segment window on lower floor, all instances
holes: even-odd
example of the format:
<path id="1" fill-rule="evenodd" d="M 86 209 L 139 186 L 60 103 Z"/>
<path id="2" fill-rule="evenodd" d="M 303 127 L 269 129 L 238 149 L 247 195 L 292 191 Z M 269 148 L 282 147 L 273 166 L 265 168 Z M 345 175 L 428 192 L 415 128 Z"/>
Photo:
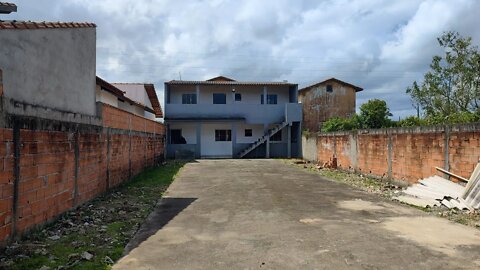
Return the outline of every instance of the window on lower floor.
<path id="1" fill-rule="evenodd" d="M 213 104 L 226 104 L 226 94 L 224 93 L 213 93 Z"/>
<path id="2" fill-rule="evenodd" d="M 215 130 L 215 141 L 231 141 L 231 130 Z"/>
<path id="3" fill-rule="evenodd" d="M 173 144 L 186 144 L 186 139 L 182 136 L 182 132 L 181 129 L 171 129 L 170 132 L 170 143 Z"/>
<path id="4" fill-rule="evenodd" d="M 279 131 L 270 137 L 270 141 L 282 141 L 282 132 L 281 130 Z"/>
<path id="5" fill-rule="evenodd" d="M 243 136 L 248 137 L 252 137 L 252 132 L 253 134 L 252 129 L 245 129 L 245 135 Z"/>
<path id="6" fill-rule="evenodd" d="M 196 94 L 182 94 L 182 104 L 197 104 Z"/>
<path id="7" fill-rule="evenodd" d="M 241 101 L 242 99 L 242 95 L 239 93 L 235 93 L 235 101 Z"/>

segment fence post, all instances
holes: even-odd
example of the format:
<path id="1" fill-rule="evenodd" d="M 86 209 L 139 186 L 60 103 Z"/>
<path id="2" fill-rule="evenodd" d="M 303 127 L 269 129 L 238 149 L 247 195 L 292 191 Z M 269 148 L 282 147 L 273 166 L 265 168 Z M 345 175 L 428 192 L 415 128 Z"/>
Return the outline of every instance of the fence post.
<path id="1" fill-rule="evenodd" d="M 392 167 L 393 166 L 392 157 L 393 146 L 392 141 L 392 134 L 391 130 L 388 130 L 386 131 L 387 135 L 387 143 L 388 141 L 387 148 L 387 155 L 388 173 L 388 178 L 391 179 L 392 179 L 393 176 L 392 171 L 393 170 Z"/>
<path id="2" fill-rule="evenodd" d="M 110 162 L 110 139 L 111 141 L 110 135 L 111 137 L 110 131 L 110 127 L 107 127 L 107 146 L 106 169 L 106 190 L 109 190 L 110 188 L 110 172 L 109 168 Z"/>
<path id="3" fill-rule="evenodd" d="M 21 145 L 20 136 L 20 124 L 18 119 L 14 117 L 13 122 L 13 137 L 14 159 L 14 166 L 13 171 L 14 177 L 13 181 L 12 216 L 12 239 L 16 237 L 17 233 L 18 206 L 19 196 L 20 169 L 20 149 Z"/>
<path id="4" fill-rule="evenodd" d="M 78 126 L 74 134 L 74 192 L 73 197 L 74 195 L 73 202 L 73 207 L 76 207 L 78 204 L 78 192 L 79 194 L 78 187 L 79 165 L 79 135 Z"/>
<path id="5" fill-rule="evenodd" d="M 447 171 L 449 171 L 449 150 L 450 132 L 450 126 L 446 125 L 444 127 L 444 168 Z M 447 177 L 447 179 L 450 179 L 450 175 L 445 174 L 445 177 Z"/>

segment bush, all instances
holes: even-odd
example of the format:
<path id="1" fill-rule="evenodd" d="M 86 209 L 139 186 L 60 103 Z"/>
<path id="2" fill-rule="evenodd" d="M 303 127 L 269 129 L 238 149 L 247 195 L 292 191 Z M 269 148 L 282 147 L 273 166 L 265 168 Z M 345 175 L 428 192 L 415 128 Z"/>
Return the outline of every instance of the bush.
<path id="1" fill-rule="evenodd" d="M 410 116 L 397 122 L 397 126 L 400 127 L 411 127 L 420 126 L 424 126 L 428 124 L 425 120 L 415 116 Z"/>
<path id="2" fill-rule="evenodd" d="M 355 117 L 347 118 L 342 118 L 338 117 L 332 118 L 326 121 L 323 125 L 321 129 L 323 132 L 344 131 L 357 129 L 361 127 L 359 119 L 357 115 L 353 116 Z"/>
<path id="3" fill-rule="evenodd" d="M 470 123 L 480 121 L 480 114 L 476 113 L 468 112 L 456 112 L 446 116 L 431 116 L 426 118 L 425 120 L 428 125 L 453 124 Z"/>

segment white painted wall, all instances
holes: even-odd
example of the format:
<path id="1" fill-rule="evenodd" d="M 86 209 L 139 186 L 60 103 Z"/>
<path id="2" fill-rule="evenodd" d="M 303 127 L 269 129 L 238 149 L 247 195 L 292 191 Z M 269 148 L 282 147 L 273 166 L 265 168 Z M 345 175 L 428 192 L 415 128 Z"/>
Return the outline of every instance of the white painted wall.
<path id="1" fill-rule="evenodd" d="M 262 136 L 264 135 L 263 125 L 256 125 L 241 124 L 237 125 L 237 143 L 252 143 Z M 252 137 L 245 137 L 245 129 L 252 129 Z"/>
<path id="2" fill-rule="evenodd" d="M 209 123 L 203 123 L 201 133 L 201 157 L 232 157 L 232 141 L 223 142 L 219 142 L 215 141 L 215 129 L 232 129 L 232 123 L 217 123 L 213 124 Z"/>
<path id="3" fill-rule="evenodd" d="M 96 88 L 96 101 L 98 101 L 118 108 L 118 98 L 114 95 L 106 91 L 102 90 L 101 90 L 100 86 L 97 85 Z"/>
<path id="4" fill-rule="evenodd" d="M 185 139 L 188 145 L 189 144 L 195 144 L 197 143 L 196 132 L 196 123 L 171 123 L 169 127 L 171 129 L 181 129 L 182 131 L 182 135 Z"/>
<path id="5" fill-rule="evenodd" d="M 263 95 L 263 87 L 259 87 L 254 89 L 249 88 L 243 89 L 240 87 L 235 87 L 235 93 L 239 93 L 243 96 L 241 101 L 234 101 L 234 96 L 232 90 L 233 86 L 215 87 L 216 88 L 209 87 L 207 88 L 200 86 L 200 95 L 197 99 L 197 104 L 213 104 L 213 93 L 226 93 L 226 104 L 261 104 L 261 95 Z M 195 94 L 196 92 L 194 88 L 190 87 L 191 88 L 183 90 L 177 89 L 171 91 L 170 96 L 170 104 L 182 104 L 182 94 Z M 289 94 L 288 90 L 282 89 L 267 89 L 268 94 L 277 94 L 277 104 L 289 103 Z"/>

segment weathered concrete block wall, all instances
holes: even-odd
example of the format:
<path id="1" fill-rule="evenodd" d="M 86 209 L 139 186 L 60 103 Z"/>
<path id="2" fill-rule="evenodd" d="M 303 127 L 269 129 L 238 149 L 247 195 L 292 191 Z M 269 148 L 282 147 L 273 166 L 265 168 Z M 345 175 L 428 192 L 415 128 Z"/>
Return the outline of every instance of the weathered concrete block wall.
<path id="1" fill-rule="evenodd" d="M 315 135 L 307 137 L 306 136 L 302 136 L 302 155 L 303 159 L 315 162 L 318 160 L 317 155 L 317 146 L 316 148 L 317 142 L 317 137 L 318 136 Z"/>
<path id="2" fill-rule="evenodd" d="M 3 29 L 0 38 L 0 67 L 3 71 L 3 94 L 7 97 L 22 102 L 26 102 L 33 105 L 47 107 L 61 111 L 94 116 L 96 111 L 95 105 L 96 51 L 96 30 L 93 26 L 86 28 Z"/>
<path id="3" fill-rule="evenodd" d="M 68 210 L 92 199 L 109 189 L 122 183 L 146 168 L 159 164 L 164 155 L 164 125 L 148 120 L 144 121 L 142 125 L 131 125 L 142 131 L 116 128 L 110 122 L 110 126 L 92 125 L 48 120 L 21 116 L 9 115 L 5 128 L 0 128 L 0 244 L 31 229 L 35 226 L 49 221 Z M 108 109 L 104 111 L 104 116 L 114 122 L 122 122 L 117 117 L 128 119 L 130 113 L 119 114 L 114 117 L 107 117 Z"/>
<path id="4" fill-rule="evenodd" d="M 339 168 L 365 173 L 380 177 L 389 178 L 411 182 L 415 182 L 422 178 L 438 173 L 434 167 L 441 167 L 461 176 L 468 178 L 480 158 L 480 123 L 462 125 L 429 127 L 399 128 L 376 130 L 364 130 L 348 132 L 324 133 L 318 134 L 317 141 L 317 150 L 318 162 L 322 164 L 335 158 Z"/>

